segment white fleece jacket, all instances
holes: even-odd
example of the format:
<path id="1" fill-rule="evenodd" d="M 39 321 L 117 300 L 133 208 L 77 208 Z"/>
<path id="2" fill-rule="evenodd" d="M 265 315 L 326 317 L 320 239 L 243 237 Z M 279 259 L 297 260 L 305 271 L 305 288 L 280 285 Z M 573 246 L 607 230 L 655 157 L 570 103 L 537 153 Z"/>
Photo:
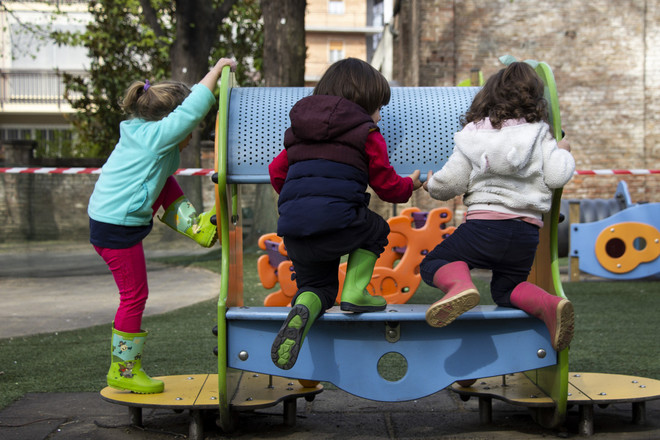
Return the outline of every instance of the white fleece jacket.
<path id="1" fill-rule="evenodd" d="M 428 181 L 428 192 L 434 199 L 449 200 L 464 193 L 463 202 L 470 210 L 486 210 L 530 216 L 540 218 L 542 213 L 549 211 L 551 205 L 552 189 L 563 187 L 571 178 L 575 169 L 574 157 L 568 151 L 559 149 L 545 122 L 506 125 L 499 129 L 491 128 L 488 120 L 486 124 L 468 124 L 459 132 L 455 134 L 455 148 L 445 165 Z"/>

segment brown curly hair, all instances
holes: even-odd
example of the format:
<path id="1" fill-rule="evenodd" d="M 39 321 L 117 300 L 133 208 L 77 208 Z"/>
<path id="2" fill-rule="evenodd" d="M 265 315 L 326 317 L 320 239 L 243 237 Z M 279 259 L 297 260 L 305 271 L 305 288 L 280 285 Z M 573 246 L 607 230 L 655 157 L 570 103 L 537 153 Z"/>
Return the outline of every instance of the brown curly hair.
<path id="1" fill-rule="evenodd" d="M 504 121 L 508 119 L 524 119 L 528 122 L 548 121 L 547 103 L 544 97 L 544 83 L 531 66 L 524 62 L 514 62 L 490 77 L 475 97 L 469 109 L 461 118 L 461 122 L 464 126 L 471 122 L 477 122 L 489 117 L 492 127 L 499 129 Z"/>

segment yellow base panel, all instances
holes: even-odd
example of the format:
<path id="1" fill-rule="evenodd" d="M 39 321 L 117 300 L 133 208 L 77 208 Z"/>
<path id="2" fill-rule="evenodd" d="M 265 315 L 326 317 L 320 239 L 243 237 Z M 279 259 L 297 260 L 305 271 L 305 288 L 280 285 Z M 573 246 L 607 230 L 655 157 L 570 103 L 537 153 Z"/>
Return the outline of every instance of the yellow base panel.
<path id="1" fill-rule="evenodd" d="M 528 377 L 521 373 L 516 373 L 503 376 L 496 376 L 477 380 L 474 384 L 468 387 L 464 387 L 456 383 L 452 384 L 451 389 L 459 394 L 468 396 L 497 398 L 512 404 L 533 407 L 551 407 L 555 406 L 554 401 L 545 393 L 536 386 Z"/>
<path id="2" fill-rule="evenodd" d="M 134 407 L 184 409 L 213 409 L 218 407 L 218 374 L 199 374 L 197 375 L 181 375 L 154 377 L 165 382 L 164 392 L 155 394 L 138 394 L 106 387 L 101 392 L 102 398 L 109 402 Z M 230 405 L 232 410 L 243 411 L 273 406 L 283 400 L 314 395 L 320 393 L 323 389 L 321 384 L 305 384 L 314 386 L 303 386 L 296 380 L 247 372 L 243 372 Z"/>
<path id="3" fill-rule="evenodd" d="M 304 382 L 307 386 L 303 386 L 298 380 L 247 372 L 243 372 L 239 385 L 234 396 L 231 400 L 231 409 L 238 411 L 247 411 L 272 406 L 283 400 L 316 395 L 323 390 L 323 386 L 315 382 Z"/>
<path id="4" fill-rule="evenodd" d="M 625 375 L 598 373 L 569 373 L 569 403 L 576 404 L 592 403 L 597 404 L 608 404 L 620 402 L 636 402 L 660 399 L 660 380 Z"/>
<path id="5" fill-rule="evenodd" d="M 597 373 L 585 373 L 575 372 L 569 374 L 568 404 L 606 404 L 647 401 L 660 398 L 660 381 L 653 379 L 624 375 Z M 490 377 L 478 380 L 472 385 L 468 387 L 463 387 L 456 382 L 451 386 L 452 390 L 461 395 L 496 398 L 515 405 L 530 407 L 553 407 L 554 403 L 551 398 L 540 389 L 522 373 L 517 373 L 511 375 Z"/>

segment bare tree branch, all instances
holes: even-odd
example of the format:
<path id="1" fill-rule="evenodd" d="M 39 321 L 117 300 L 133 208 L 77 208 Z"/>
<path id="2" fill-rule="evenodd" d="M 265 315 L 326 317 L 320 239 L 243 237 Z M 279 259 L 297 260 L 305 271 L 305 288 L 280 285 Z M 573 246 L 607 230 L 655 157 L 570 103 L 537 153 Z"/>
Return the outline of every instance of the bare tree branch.
<path id="1" fill-rule="evenodd" d="M 166 32 L 160 25 L 157 15 L 156 11 L 151 4 L 150 0 L 140 0 L 140 4 L 143 10 L 143 15 L 144 19 L 147 24 L 154 32 L 157 37 L 161 37 L 166 36 Z"/>

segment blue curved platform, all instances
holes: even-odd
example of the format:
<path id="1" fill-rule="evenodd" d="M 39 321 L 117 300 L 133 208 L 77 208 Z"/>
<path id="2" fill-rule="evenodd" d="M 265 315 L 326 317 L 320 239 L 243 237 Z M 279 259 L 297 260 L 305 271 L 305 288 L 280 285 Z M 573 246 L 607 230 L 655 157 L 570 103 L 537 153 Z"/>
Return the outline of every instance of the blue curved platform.
<path id="1" fill-rule="evenodd" d="M 334 307 L 314 323 L 294 367 L 286 371 L 277 368 L 270 359 L 271 344 L 290 309 L 285 307 L 232 307 L 227 310 L 227 358 L 229 367 L 262 373 L 329 382 L 356 396 L 381 401 L 403 401 L 421 398 L 446 388 L 457 380 L 486 377 L 545 367 L 556 363 L 556 355 L 551 346 L 547 329 L 541 321 L 519 310 L 493 306 L 479 306 L 461 316 L 449 326 L 442 328 L 431 328 L 425 321 L 426 305 L 389 305 L 385 311 L 362 314 L 345 313 Z M 388 380 L 379 373 L 378 362 L 388 353 L 397 353 L 394 357 L 407 364 L 405 375 L 396 381 Z"/>

